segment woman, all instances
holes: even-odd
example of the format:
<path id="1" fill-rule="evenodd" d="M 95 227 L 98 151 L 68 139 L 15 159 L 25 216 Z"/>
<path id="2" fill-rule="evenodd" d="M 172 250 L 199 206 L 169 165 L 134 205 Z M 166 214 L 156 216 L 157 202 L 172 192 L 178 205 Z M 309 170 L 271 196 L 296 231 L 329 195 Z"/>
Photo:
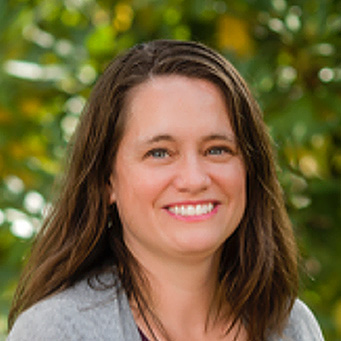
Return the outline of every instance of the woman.
<path id="1" fill-rule="evenodd" d="M 73 141 L 71 157 L 60 197 L 38 236 L 29 262 L 18 287 L 9 319 L 10 327 L 15 323 L 7 340 L 283 340 L 323 340 L 322 335 L 315 319 L 307 307 L 297 299 L 297 258 L 296 246 L 278 182 L 270 143 L 259 108 L 240 75 L 221 55 L 198 43 L 174 41 L 154 41 L 136 46 L 112 62 L 99 80 L 85 109 Z"/>

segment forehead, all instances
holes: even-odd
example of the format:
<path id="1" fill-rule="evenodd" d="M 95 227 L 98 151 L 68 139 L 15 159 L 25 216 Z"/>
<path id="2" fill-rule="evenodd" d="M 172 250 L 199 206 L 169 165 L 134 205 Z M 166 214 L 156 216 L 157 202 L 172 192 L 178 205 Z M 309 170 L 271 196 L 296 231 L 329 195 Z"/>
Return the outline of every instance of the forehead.
<path id="1" fill-rule="evenodd" d="M 166 133 L 185 134 L 199 129 L 201 133 L 214 134 L 224 133 L 228 130 L 232 132 L 229 119 L 229 115 L 224 95 L 217 85 L 205 79 L 192 78 L 176 75 L 169 75 L 165 76 L 155 76 L 140 84 L 131 89 L 126 98 L 125 109 L 125 129 L 124 136 L 128 133 L 135 134 L 136 138 L 142 134 Z"/>
<path id="2" fill-rule="evenodd" d="M 157 111 L 162 109 L 163 104 L 168 106 L 173 105 L 183 106 L 184 111 L 191 101 L 191 99 L 193 104 L 197 103 L 203 104 L 207 107 L 215 104 L 225 108 L 227 111 L 227 105 L 225 97 L 222 90 L 217 85 L 210 81 L 205 79 L 184 76 L 182 75 L 157 75 L 149 78 L 145 81 L 129 90 L 126 97 L 124 110 L 128 119 L 135 113 L 141 111 L 141 108 L 147 107 L 151 110 Z"/>
<path id="3" fill-rule="evenodd" d="M 135 86 L 128 92 L 127 99 L 128 105 L 141 91 L 152 91 L 157 92 L 168 91 L 175 85 L 183 90 L 187 90 L 195 85 L 197 89 L 208 94 L 212 94 L 218 92 L 223 98 L 223 93 L 217 85 L 211 81 L 207 79 L 201 78 L 191 77 L 178 74 L 167 74 L 165 75 L 153 75 L 143 82 Z"/>

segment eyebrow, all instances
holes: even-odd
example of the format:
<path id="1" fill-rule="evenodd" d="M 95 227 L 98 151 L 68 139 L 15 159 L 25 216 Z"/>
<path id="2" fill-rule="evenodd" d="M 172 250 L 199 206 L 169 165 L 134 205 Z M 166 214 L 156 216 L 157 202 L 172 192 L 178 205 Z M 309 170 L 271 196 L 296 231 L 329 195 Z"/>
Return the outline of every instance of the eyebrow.
<path id="1" fill-rule="evenodd" d="M 163 135 L 158 135 L 154 136 L 151 138 L 146 139 L 143 143 L 148 144 L 150 144 L 162 141 L 175 141 L 175 140 L 171 135 L 165 134 L 161 134 Z"/>
<path id="2" fill-rule="evenodd" d="M 234 135 L 232 134 L 212 134 L 207 136 L 202 140 L 205 142 L 213 140 L 222 140 L 230 142 L 236 142 L 236 139 Z"/>
<path id="3" fill-rule="evenodd" d="M 201 141 L 206 142 L 214 140 L 222 140 L 234 143 L 236 142 L 236 140 L 233 134 L 211 134 L 207 136 L 205 136 Z M 162 141 L 167 141 L 174 142 L 175 138 L 170 135 L 166 134 L 160 134 L 162 135 L 157 135 L 143 141 L 144 144 L 151 144 L 156 143 Z"/>

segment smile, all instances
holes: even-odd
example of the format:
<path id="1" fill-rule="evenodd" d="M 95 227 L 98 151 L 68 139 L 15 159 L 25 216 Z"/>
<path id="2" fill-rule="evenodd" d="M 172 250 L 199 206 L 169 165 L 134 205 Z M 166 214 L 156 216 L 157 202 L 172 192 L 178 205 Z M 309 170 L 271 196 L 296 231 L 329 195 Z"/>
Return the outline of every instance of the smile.
<path id="1" fill-rule="evenodd" d="M 200 216 L 211 213 L 215 207 L 215 205 L 211 202 L 206 204 L 188 205 L 176 205 L 168 207 L 167 208 L 168 211 L 173 214 L 177 216 L 188 217 Z"/>

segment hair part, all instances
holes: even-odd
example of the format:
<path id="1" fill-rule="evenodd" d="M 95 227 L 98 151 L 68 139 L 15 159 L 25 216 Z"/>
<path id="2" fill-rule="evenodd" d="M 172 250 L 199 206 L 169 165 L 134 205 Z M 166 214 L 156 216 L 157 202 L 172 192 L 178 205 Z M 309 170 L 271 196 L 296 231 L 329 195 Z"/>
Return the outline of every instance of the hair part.
<path id="1" fill-rule="evenodd" d="M 136 46 L 117 58 L 108 66 L 94 88 L 72 141 L 71 155 L 59 198 L 36 238 L 29 262 L 20 280 L 9 318 L 10 328 L 18 314 L 40 300 L 68 287 L 93 271 L 98 273 L 116 265 L 124 291 L 137 302 L 148 326 L 149 317 L 158 322 L 155 312 L 148 304 L 148 286 L 139 265 L 125 245 L 122 234 L 122 225 L 115 205 L 109 206 L 108 181 L 112 172 L 116 153 L 124 132 L 125 120 L 125 102 L 131 89 L 153 77 L 165 75 L 177 75 L 208 80 L 220 89 L 225 99 L 234 132 L 247 169 L 247 207 L 239 227 L 224 244 L 219 271 L 219 286 L 217 290 L 219 302 L 229 302 L 233 313 L 233 324 L 244 321 L 250 340 L 264 340 L 269 333 L 281 333 L 297 294 L 298 279 L 296 246 L 290 222 L 284 204 L 282 191 L 278 181 L 271 143 L 261 112 L 246 83 L 232 65 L 218 53 L 199 43 L 168 40 L 159 40 Z M 105 228 L 111 219 L 111 229 Z"/>

